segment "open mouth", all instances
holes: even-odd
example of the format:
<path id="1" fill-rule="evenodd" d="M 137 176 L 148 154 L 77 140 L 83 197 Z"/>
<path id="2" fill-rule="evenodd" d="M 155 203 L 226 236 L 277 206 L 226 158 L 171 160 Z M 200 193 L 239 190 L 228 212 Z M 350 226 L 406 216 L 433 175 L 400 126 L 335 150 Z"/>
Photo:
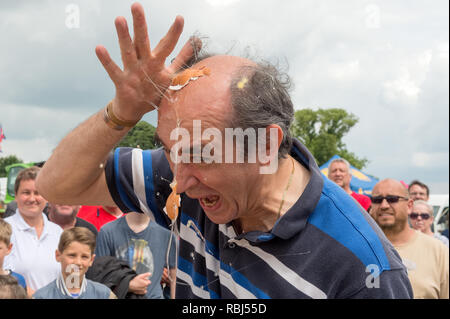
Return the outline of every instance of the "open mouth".
<path id="1" fill-rule="evenodd" d="M 199 199 L 199 200 L 201 204 L 204 208 L 208 208 L 210 209 L 217 208 L 220 198 L 218 195 L 213 195 L 211 196 L 203 197 Z"/>

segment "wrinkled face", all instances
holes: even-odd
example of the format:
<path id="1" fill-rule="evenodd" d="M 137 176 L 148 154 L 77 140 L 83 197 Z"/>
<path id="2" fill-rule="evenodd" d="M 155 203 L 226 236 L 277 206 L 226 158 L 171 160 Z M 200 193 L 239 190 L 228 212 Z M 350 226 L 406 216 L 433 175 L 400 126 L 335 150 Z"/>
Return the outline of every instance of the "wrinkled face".
<path id="1" fill-rule="evenodd" d="M 328 178 L 343 188 L 345 188 L 349 187 L 351 179 L 351 175 L 346 164 L 341 162 L 335 162 L 330 165 L 328 173 Z"/>
<path id="2" fill-rule="evenodd" d="M 397 229 L 402 230 L 407 223 L 409 214 L 412 208 L 412 200 L 399 199 L 399 201 L 395 203 L 390 203 L 384 198 L 380 204 L 372 203 L 372 207 L 370 212 L 372 216 L 378 224 L 383 230 Z M 378 183 L 372 190 L 372 197 L 381 196 L 385 197 L 391 195 L 403 197 L 406 197 L 407 193 L 403 185 L 398 182 L 389 180 L 385 180 Z"/>
<path id="3" fill-rule="evenodd" d="M 410 196 L 413 201 L 417 200 L 421 200 L 428 201 L 428 197 L 427 193 L 426 188 L 422 187 L 418 185 L 415 184 L 410 188 L 409 193 Z"/>
<path id="4" fill-rule="evenodd" d="M 211 75 L 202 77 L 190 83 L 179 91 L 169 93 L 169 99 L 163 99 L 158 112 L 158 120 L 157 135 L 164 147 L 166 156 L 177 181 L 177 193 L 185 192 L 188 197 L 198 200 L 201 206 L 210 220 L 218 224 L 227 223 L 245 214 L 249 206 L 249 194 L 254 190 L 260 178 L 258 163 L 235 163 L 237 161 L 225 162 L 225 153 L 231 149 L 225 147 L 225 129 L 230 118 L 231 110 L 231 99 L 229 86 L 232 68 L 235 62 L 226 60 L 218 64 L 207 59 L 205 63 L 211 70 Z M 207 131 L 218 133 L 209 135 Z"/>
<path id="5" fill-rule="evenodd" d="M 35 186 L 35 180 L 22 180 L 17 191 L 15 199 L 17 203 L 18 208 L 21 215 L 27 218 L 34 218 L 40 215 L 44 209 L 46 205 L 47 201 L 40 195 Z"/>
<path id="6" fill-rule="evenodd" d="M 78 211 L 80 208 L 80 206 L 78 205 L 73 206 L 67 205 L 49 204 L 50 210 L 51 213 L 57 215 L 61 216 L 65 216 L 69 217 L 70 216 L 75 217 L 78 212 Z"/>
<path id="7" fill-rule="evenodd" d="M 430 229 L 433 222 L 433 215 L 428 209 L 425 205 L 419 204 L 415 204 L 412 211 L 410 215 L 410 219 L 411 225 L 414 229 L 424 232 Z M 428 219 L 423 217 L 428 215 Z"/>
<path id="8" fill-rule="evenodd" d="M 57 261 L 61 263 L 61 267 L 63 276 L 66 280 L 66 286 L 75 285 L 79 285 L 80 286 L 71 288 L 80 288 L 81 284 L 81 280 L 88 269 L 92 265 L 95 256 L 88 245 L 84 244 L 74 241 L 67 246 L 62 253 L 57 249 L 55 255 Z"/>

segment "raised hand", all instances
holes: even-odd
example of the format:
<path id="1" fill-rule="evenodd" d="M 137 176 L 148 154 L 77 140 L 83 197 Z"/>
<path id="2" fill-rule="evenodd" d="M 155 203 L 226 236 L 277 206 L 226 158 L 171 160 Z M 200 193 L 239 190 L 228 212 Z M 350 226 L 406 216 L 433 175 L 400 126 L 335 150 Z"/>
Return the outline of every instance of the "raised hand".
<path id="1" fill-rule="evenodd" d="M 175 72 L 192 57 L 194 51 L 190 41 L 187 42 L 170 66 L 166 67 L 165 62 L 176 46 L 183 29 L 184 19 L 178 15 L 167 33 L 153 50 L 151 49 L 143 7 L 138 3 L 134 3 L 131 8 L 133 18 L 134 40 L 131 39 L 126 19 L 122 17 L 116 17 L 115 24 L 118 36 L 123 66 L 122 71 L 111 58 L 107 50 L 101 44 L 95 48 L 97 56 L 116 87 L 116 94 L 113 101 L 113 112 L 119 118 L 126 121 L 137 121 L 146 113 L 154 109 L 159 103 Z"/>

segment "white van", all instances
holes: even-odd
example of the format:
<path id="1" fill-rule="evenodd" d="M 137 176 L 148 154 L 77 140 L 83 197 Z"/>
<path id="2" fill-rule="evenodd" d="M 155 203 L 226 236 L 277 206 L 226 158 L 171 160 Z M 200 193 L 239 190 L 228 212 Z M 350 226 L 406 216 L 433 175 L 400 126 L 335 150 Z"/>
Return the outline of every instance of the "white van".
<path id="1" fill-rule="evenodd" d="M 433 206 L 434 221 L 433 224 L 434 232 L 438 233 L 442 233 L 444 230 L 449 228 L 448 220 L 449 208 L 449 194 L 433 194 L 429 196 L 428 203 Z"/>

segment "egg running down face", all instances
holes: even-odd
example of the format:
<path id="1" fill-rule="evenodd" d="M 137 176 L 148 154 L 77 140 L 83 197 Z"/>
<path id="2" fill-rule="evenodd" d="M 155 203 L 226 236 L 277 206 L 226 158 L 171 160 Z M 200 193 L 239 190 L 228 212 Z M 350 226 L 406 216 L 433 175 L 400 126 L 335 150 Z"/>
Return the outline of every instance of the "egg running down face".
<path id="1" fill-rule="evenodd" d="M 175 221 L 178 216 L 178 210 L 180 206 L 181 201 L 180 196 L 176 191 L 176 189 L 177 183 L 175 179 L 170 185 L 172 192 L 169 196 L 166 201 L 166 206 L 164 210 L 173 223 L 173 221 Z"/>

